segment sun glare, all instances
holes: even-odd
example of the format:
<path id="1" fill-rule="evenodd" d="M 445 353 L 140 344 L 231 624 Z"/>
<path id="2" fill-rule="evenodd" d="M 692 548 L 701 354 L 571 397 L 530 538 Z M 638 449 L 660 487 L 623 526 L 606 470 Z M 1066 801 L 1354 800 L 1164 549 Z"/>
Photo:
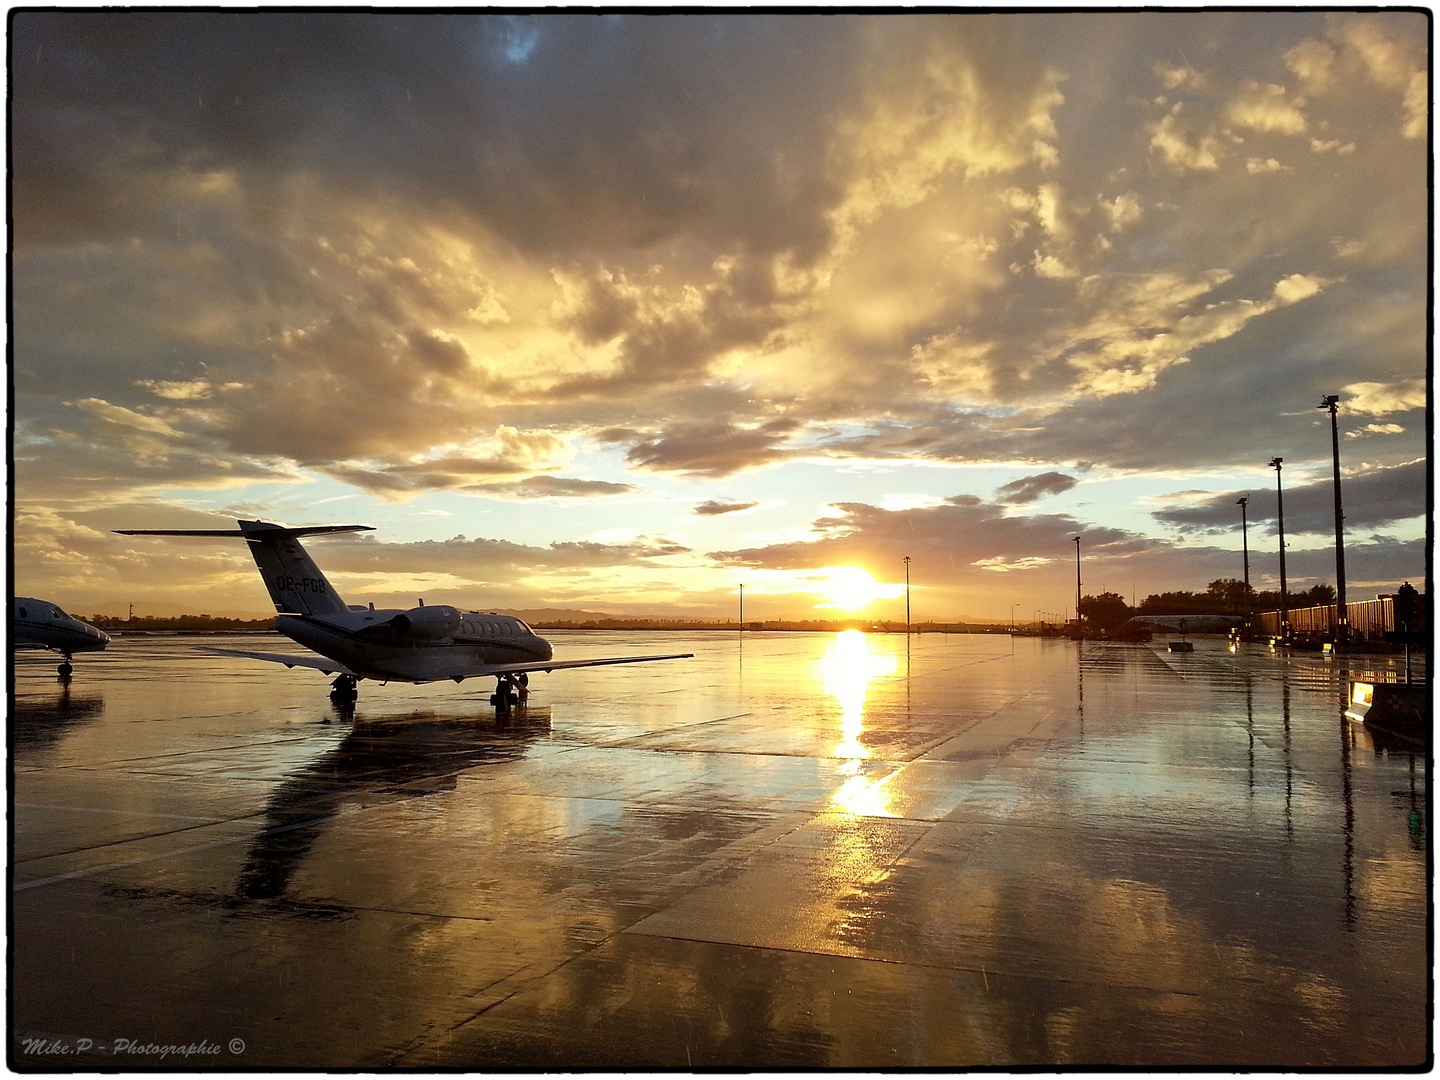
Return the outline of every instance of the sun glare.
<path id="1" fill-rule="evenodd" d="M 877 582 L 870 573 L 859 567 L 849 566 L 845 567 L 827 567 L 822 569 L 813 590 L 825 597 L 827 601 L 816 606 L 853 612 L 862 610 L 878 599 L 892 599 L 904 593 L 904 586 Z"/>

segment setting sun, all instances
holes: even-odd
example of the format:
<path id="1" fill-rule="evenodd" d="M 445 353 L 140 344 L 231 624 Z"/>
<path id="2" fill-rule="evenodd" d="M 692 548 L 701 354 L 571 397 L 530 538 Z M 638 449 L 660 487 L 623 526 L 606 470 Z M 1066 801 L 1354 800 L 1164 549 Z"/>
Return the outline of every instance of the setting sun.
<path id="1" fill-rule="evenodd" d="M 892 599 L 904 594 L 904 584 L 894 585 L 877 582 L 870 573 L 859 567 L 824 567 L 818 572 L 824 576 L 818 579 L 816 591 L 826 597 L 826 602 L 816 605 L 822 608 L 833 608 L 845 611 L 860 611 L 879 599 Z"/>

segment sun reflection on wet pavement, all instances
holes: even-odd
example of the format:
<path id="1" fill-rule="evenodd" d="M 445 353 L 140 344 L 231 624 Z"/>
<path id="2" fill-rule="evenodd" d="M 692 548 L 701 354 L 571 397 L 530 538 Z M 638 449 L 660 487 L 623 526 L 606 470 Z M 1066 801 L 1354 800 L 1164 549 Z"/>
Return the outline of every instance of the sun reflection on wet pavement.
<path id="1" fill-rule="evenodd" d="M 58 1061 L 24 1049 L 27 1035 L 245 1045 L 226 1067 L 597 1069 L 1133 1066 L 1239 1068 L 1393 1068 L 1423 1064 L 1427 1053 L 1428 765 L 1423 743 L 1342 720 L 1345 664 L 1198 639 L 1193 655 L 1133 645 L 954 635 L 580 634 L 556 635 L 558 652 L 696 651 L 694 662 L 537 678 L 530 707 L 502 720 L 469 685 L 363 687 L 352 717 L 335 714 L 323 680 L 189 652 L 185 640 L 123 637 L 58 687 L 51 665 L 16 659 L 13 718 L 12 1066 L 41 1069 Z M 90 1053 L 84 1067 L 146 1066 Z M 1385 657 L 1355 661 L 1386 675 Z"/>
<path id="2" fill-rule="evenodd" d="M 862 763 L 872 755 L 859 739 L 864 732 L 866 695 L 873 680 L 893 675 L 899 667 L 898 658 L 892 654 L 871 652 L 866 634 L 852 629 L 836 634 L 821 664 L 823 691 L 838 701 L 841 711 L 839 726 L 842 741 L 835 747 L 834 756 L 842 760 L 840 773 L 845 779 L 832 802 L 853 815 L 896 816 L 889 810 L 885 786 L 895 774 L 895 769 L 888 770 L 881 776 L 873 777 L 864 773 Z"/>

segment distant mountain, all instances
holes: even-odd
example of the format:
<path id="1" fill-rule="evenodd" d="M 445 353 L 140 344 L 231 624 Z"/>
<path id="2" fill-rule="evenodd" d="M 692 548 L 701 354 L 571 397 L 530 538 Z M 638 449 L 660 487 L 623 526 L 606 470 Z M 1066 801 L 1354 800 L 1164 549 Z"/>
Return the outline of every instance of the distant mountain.
<path id="1" fill-rule="evenodd" d="M 613 618 L 612 614 L 572 609 L 543 608 L 539 609 L 495 609 L 497 613 L 518 617 L 527 623 L 548 622 L 586 622 Z"/>

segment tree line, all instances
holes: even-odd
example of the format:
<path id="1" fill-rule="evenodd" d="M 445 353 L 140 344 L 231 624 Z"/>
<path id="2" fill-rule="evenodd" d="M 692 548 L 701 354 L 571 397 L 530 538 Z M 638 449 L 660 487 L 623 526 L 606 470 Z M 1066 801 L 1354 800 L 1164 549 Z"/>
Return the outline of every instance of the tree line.
<path id="1" fill-rule="evenodd" d="M 1281 593 L 1277 590 L 1260 591 L 1247 587 L 1241 579 L 1221 578 L 1211 582 L 1204 592 L 1174 591 L 1148 595 L 1138 606 L 1132 607 L 1116 592 L 1105 592 L 1095 596 L 1083 596 L 1079 603 L 1079 616 L 1097 627 L 1119 626 L 1134 616 L 1207 614 L 1240 616 L 1255 612 L 1278 610 L 1281 604 Z M 1289 610 L 1336 603 L 1336 592 L 1333 586 L 1321 583 L 1305 590 L 1288 590 L 1285 605 Z"/>

